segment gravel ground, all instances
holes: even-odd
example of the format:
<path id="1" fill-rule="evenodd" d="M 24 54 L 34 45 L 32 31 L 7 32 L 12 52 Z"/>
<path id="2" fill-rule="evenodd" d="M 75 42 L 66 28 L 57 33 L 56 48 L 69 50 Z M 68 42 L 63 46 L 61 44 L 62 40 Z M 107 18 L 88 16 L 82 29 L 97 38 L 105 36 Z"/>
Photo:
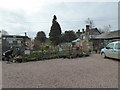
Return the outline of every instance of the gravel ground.
<path id="1" fill-rule="evenodd" d="M 2 62 L 2 87 L 5 88 L 118 88 L 118 61 L 114 60 L 104 59 L 98 54 L 94 54 L 89 57 L 72 59 L 56 59 L 41 61 L 34 62 L 20 63 L 15 63 L 7 64 L 4 62 Z"/>
<path id="2" fill-rule="evenodd" d="M 2 87 L 2 68 L 0 68 L 0 90 Z M 2 67 L 2 62 L 0 60 L 0 67 Z"/>

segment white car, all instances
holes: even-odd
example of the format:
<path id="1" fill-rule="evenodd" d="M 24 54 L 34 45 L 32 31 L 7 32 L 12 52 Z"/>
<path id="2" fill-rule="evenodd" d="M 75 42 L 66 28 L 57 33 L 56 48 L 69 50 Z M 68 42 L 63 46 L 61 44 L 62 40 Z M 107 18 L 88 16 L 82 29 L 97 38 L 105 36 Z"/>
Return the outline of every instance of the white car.
<path id="1" fill-rule="evenodd" d="M 105 48 L 101 49 L 101 53 L 100 51 L 101 55 L 105 58 L 108 57 L 113 58 L 120 59 L 120 41 L 114 41 L 116 42 L 112 42 L 108 44 Z"/>

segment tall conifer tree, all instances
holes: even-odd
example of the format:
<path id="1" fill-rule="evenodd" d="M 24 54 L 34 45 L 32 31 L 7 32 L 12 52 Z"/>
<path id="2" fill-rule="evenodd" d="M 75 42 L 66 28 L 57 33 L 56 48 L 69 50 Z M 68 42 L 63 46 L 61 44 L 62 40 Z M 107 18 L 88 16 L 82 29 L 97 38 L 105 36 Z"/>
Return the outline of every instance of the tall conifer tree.
<path id="1" fill-rule="evenodd" d="M 61 28 L 58 22 L 57 21 L 57 17 L 54 15 L 52 22 L 52 24 L 49 35 L 50 37 L 51 42 L 55 45 L 58 45 L 60 42 L 61 33 L 61 31 L 62 33 Z"/>

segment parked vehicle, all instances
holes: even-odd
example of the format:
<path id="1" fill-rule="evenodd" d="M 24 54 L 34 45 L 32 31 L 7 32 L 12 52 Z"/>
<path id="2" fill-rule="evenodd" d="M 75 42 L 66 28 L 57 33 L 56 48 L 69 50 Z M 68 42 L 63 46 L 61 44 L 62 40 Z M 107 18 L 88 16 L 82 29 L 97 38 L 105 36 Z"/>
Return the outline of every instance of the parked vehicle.
<path id="1" fill-rule="evenodd" d="M 105 48 L 101 49 L 101 53 L 100 51 L 101 55 L 105 58 L 108 57 L 113 58 L 120 59 L 120 41 L 114 41 L 116 42 L 112 42 L 108 44 Z"/>

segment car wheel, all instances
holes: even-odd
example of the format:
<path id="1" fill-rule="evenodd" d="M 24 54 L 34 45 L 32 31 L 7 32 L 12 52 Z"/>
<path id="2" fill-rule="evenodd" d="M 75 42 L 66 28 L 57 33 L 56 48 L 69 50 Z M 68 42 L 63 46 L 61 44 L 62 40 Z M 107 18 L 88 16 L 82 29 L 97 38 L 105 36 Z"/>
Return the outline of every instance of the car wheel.
<path id="1" fill-rule="evenodd" d="M 106 54 L 104 52 L 101 54 L 103 58 L 106 58 Z"/>

